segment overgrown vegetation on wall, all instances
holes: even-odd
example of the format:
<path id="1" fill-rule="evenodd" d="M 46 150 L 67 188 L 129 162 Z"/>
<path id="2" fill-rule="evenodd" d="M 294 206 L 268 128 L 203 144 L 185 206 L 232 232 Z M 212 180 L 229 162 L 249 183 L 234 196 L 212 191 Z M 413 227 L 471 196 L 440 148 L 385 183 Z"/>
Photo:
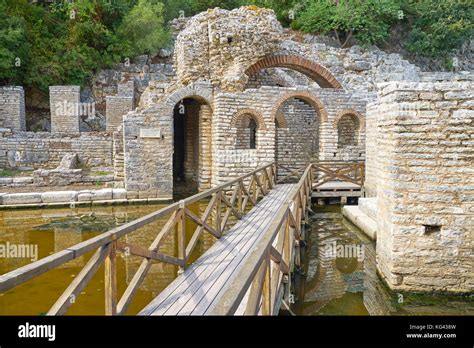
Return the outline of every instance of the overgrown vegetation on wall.
<path id="1" fill-rule="evenodd" d="M 97 70 L 141 54 L 156 54 L 160 48 L 170 45 L 170 36 L 166 24 L 174 18 L 182 16 L 187 17 L 216 6 L 228 9 L 251 4 L 274 9 L 280 21 L 285 25 L 305 32 L 330 34 L 338 39 L 343 47 L 348 45 L 352 39 L 364 45 L 381 44 L 386 41 L 393 26 L 401 23 L 407 31 L 406 48 L 414 54 L 432 57 L 445 57 L 450 50 L 459 46 L 474 33 L 474 8 L 470 0 L 254 0 L 84 0 L 72 2 L 57 0 L 53 2 L 42 0 L 32 3 L 28 0 L 0 0 L 0 85 L 14 84 L 46 90 L 49 85 L 68 84 L 85 85 Z"/>

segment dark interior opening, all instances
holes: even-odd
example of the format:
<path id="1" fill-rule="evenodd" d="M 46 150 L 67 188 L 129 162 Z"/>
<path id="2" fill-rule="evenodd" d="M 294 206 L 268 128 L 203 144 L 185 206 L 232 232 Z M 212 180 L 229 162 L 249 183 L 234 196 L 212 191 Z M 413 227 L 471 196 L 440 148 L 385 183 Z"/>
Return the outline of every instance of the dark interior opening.
<path id="1" fill-rule="evenodd" d="M 176 105 L 174 109 L 174 141 L 173 164 L 173 177 L 175 182 L 184 182 L 185 179 L 184 174 L 185 146 L 185 108 L 184 101 Z"/>
<path id="2" fill-rule="evenodd" d="M 174 112 L 174 128 L 173 171 L 173 185 L 175 197 L 185 197 L 198 192 L 199 151 L 199 114 L 201 106 L 200 102 L 191 98 L 186 98 L 175 105 Z"/>

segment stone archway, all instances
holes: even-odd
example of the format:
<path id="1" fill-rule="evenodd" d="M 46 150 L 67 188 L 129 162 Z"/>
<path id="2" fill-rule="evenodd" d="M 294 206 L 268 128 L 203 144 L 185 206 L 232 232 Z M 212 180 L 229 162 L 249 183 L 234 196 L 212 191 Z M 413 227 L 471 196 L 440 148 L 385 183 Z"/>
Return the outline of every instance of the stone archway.
<path id="1" fill-rule="evenodd" d="M 301 91 L 297 91 L 291 92 L 285 94 L 278 99 L 273 108 L 271 113 L 271 117 L 273 121 L 275 121 L 280 108 L 288 99 L 292 98 L 296 98 L 301 99 L 307 102 L 312 105 L 317 112 L 319 116 L 321 123 L 327 122 L 328 118 L 328 114 L 322 102 L 317 98 L 307 92 Z"/>
<path id="2" fill-rule="evenodd" d="M 350 145 L 356 146 L 361 143 L 360 137 L 365 129 L 365 119 L 362 114 L 354 110 L 350 109 L 345 109 L 338 113 L 333 123 L 333 128 L 338 135 L 338 148 Z"/>
<path id="3" fill-rule="evenodd" d="M 253 76 L 263 69 L 278 67 L 289 68 L 299 72 L 307 76 L 316 82 L 322 88 L 327 88 L 342 89 L 342 86 L 328 69 L 317 63 L 303 57 L 294 55 L 271 55 L 263 58 L 252 65 L 244 73 L 249 77 Z"/>
<path id="4" fill-rule="evenodd" d="M 236 149 L 257 149 L 257 140 L 260 134 L 268 129 L 267 128 L 262 114 L 252 109 L 241 109 L 233 115 L 229 126 L 235 131 L 235 145 Z"/>
<path id="5" fill-rule="evenodd" d="M 318 159 L 320 150 L 320 135 L 321 124 L 327 121 L 327 113 L 321 102 L 307 92 L 291 92 L 282 96 L 276 103 L 271 114 L 271 118 L 275 123 L 275 160 L 291 170 L 299 169 L 307 163 Z M 281 171 L 285 174 L 286 170 Z"/>
<path id="6" fill-rule="evenodd" d="M 192 84 L 176 91 L 167 97 L 166 103 L 170 116 L 173 121 L 172 130 L 173 136 L 172 140 L 173 154 L 173 177 L 175 186 L 178 180 L 180 181 L 184 179 L 196 183 L 199 191 L 205 190 L 211 188 L 212 172 L 212 109 L 211 105 L 212 95 L 212 87 L 207 84 Z"/>

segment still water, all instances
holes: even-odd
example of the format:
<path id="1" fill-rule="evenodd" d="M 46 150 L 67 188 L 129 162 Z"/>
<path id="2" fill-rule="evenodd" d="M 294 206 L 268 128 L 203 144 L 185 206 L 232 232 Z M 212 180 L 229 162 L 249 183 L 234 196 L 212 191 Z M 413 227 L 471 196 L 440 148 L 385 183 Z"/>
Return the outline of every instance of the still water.
<path id="1" fill-rule="evenodd" d="M 304 275 L 297 277 L 295 293 L 296 301 L 291 310 L 300 315 L 382 315 L 399 314 L 404 315 L 427 314 L 455 315 L 474 314 L 474 300 L 470 298 L 408 294 L 399 295 L 387 289 L 377 275 L 375 267 L 375 245 L 356 228 L 343 218 L 338 204 L 313 208 L 316 212 L 304 257 L 305 264 Z M 0 211 L 0 244 L 37 246 L 38 258 L 42 258 L 161 208 L 163 205 L 129 205 L 125 206 L 97 206 L 72 209 L 68 208 Z M 0 296 L 0 315 L 44 315 L 83 267 L 93 253 L 89 253 L 8 291 Z M 163 263 L 154 263 L 126 314 L 135 315 L 177 276 L 178 267 Z M 102 267 L 67 312 L 72 315 L 104 315 L 104 273 Z M 167 216 L 126 236 L 122 241 L 147 248 L 167 220 Z M 118 257 L 118 293 L 122 294 L 143 259 L 134 256 Z M 10 258 L 0 258 L 0 275 L 31 262 L 28 258 Z M 196 259 L 216 241 L 208 234 L 203 234 L 191 258 Z M 176 256 L 175 235 L 171 234 L 159 251 Z M 190 209 L 201 216 L 208 202 L 195 203 Z M 186 228 L 189 239 L 196 226 L 189 222 Z M 342 249 L 338 246 L 350 246 Z"/>
<path id="2" fill-rule="evenodd" d="M 164 205 L 130 205 L 126 206 L 97 206 L 72 209 L 70 208 L 0 211 L 0 244 L 37 246 L 39 259 L 91 238 L 113 228 L 157 210 Z M 46 313 L 93 254 L 93 251 L 27 282 L 0 295 L 0 315 L 41 315 Z M 127 314 L 136 314 L 177 276 L 178 268 L 174 265 L 158 262 L 153 264 L 139 291 L 132 302 Z M 102 266 L 66 313 L 73 315 L 103 315 L 105 310 L 104 299 L 104 270 Z M 120 241 L 146 248 L 151 244 L 162 227 L 167 221 L 168 216 L 127 235 Z M 120 255 L 117 259 L 117 271 L 118 293 L 122 294 L 142 261 L 141 257 Z M 0 261 L 0 275 L 32 262 L 31 258 L 2 257 Z M 208 234 L 203 234 L 191 256 L 191 260 L 195 259 L 209 248 L 214 242 L 214 238 Z M 176 257 L 177 253 L 175 240 L 176 236 L 171 233 L 159 251 Z M 195 213 L 202 215 L 208 202 L 201 202 L 188 207 Z M 188 221 L 186 228 L 189 240 L 196 226 Z"/>
<path id="3" fill-rule="evenodd" d="M 405 293 L 401 294 L 390 291 L 378 276 L 375 264 L 375 243 L 366 237 L 362 232 L 343 217 L 339 205 L 313 206 L 316 213 L 313 217 L 311 230 L 308 244 L 304 253 L 305 263 L 305 268 L 302 276 L 296 277 L 295 302 L 292 308 L 293 312 L 298 315 L 474 315 L 474 300 L 473 296 L 422 295 L 413 293 Z"/>

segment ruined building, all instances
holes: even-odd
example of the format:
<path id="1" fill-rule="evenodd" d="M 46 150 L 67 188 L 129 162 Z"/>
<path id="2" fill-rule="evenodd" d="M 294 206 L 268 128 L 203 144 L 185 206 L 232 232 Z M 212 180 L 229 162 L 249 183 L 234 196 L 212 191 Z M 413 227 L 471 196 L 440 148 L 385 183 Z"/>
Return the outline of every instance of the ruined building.
<path id="1" fill-rule="evenodd" d="M 140 73 L 119 86 L 116 95 L 106 97 L 106 133 L 80 133 L 77 119 L 51 112 L 51 133 L 25 132 L 23 93 L 22 87 L 0 88 L 0 166 L 7 167 L 31 166 L 35 169 L 59 163 L 64 154 L 75 151 L 85 164 L 113 166 L 115 186 L 124 186 L 127 199 L 172 199 L 174 186 L 181 181 L 194 182 L 199 190 L 204 190 L 270 162 L 277 161 L 291 170 L 303 167 L 307 162 L 319 160 L 366 161 L 366 200 L 360 207 L 362 213 L 372 219 L 377 236 L 377 268 L 392 288 L 403 290 L 433 290 L 467 292 L 474 288 L 472 241 L 474 230 L 474 82 L 471 73 L 426 73 L 394 54 L 387 54 L 375 48 L 365 49 L 355 46 L 350 49 L 339 49 L 315 42 L 311 36 L 299 37 L 282 28 L 272 11 L 251 6 L 229 11 L 214 8 L 186 20 L 176 39 L 173 60 L 173 74 L 149 82 L 140 97 L 136 98 L 134 83 L 140 83 Z M 78 103 L 78 88 L 73 86 L 51 86 L 51 103 L 66 100 Z M 157 73 L 155 65 L 142 74 Z"/>

